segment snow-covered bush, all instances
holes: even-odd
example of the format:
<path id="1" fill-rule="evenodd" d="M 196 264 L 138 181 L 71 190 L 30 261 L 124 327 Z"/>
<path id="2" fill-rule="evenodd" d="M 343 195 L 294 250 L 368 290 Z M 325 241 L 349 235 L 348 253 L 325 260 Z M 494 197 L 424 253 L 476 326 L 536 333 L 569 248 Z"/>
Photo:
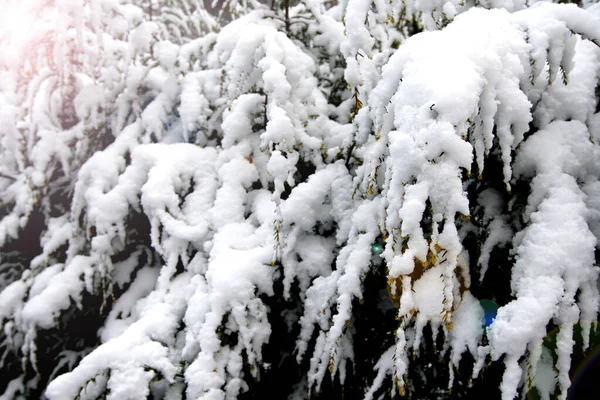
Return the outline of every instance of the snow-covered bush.
<path id="1" fill-rule="evenodd" d="M 367 1 L 227 2 L 213 18 L 201 2 L 188 0 L 123 2 L 118 0 L 4 2 L 13 19 L 36 16 L 34 30 L 0 29 L 0 323 L 0 400 L 46 397 L 50 399 L 231 399 L 246 396 L 388 398 L 400 395 L 415 399 L 476 396 L 484 388 L 509 400 L 519 395 L 566 398 L 572 368 L 596 343 L 599 299 L 596 251 L 600 234 L 600 13 L 598 7 L 510 2 Z"/>

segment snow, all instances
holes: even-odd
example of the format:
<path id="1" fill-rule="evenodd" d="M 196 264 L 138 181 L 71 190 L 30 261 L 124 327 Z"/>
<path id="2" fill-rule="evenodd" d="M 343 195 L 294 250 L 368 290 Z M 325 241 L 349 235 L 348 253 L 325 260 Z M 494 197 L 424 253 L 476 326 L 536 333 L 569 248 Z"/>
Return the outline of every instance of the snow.
<path id="1" fill-rule="evenodd" d="M 214 237 L 214 244 L 210 252 L 209 267 L 206 273 L 206 281 L 199 279 L 200 284 L 193 298 L 193 302 L 186 313 L 186 323 L 193 327 L 192 334 L 186 338 L 186 349 L 200 349 L 195 358 L 185 373 L 188 384 L 187 395 L 192 397 L 222 393 L 220 388 L 225 382 L 222 377 L 214 373 L 215 365 L 225 362 L 222 366 L 232 378 L 240 378 L 241 372 L 236 366 L 236 359 L 244 348 L 251 366 L 260 361 L 262 347 L 270 335 L 270 328 L 266 320 L 266 311 L 261 301 L 254 297 L 256 290 L 267 294 L 272 293 L 272 269 L 269 265 L 272 249 L 260 247 L 252 225 L 243 223 L 230 223 Z M 232 312 L 229 318 L 231 329 L 239 330 L 242 345 L 235 349 L 221 348 L 216 330 L 227 312 Z"/>
<path id="2" fill-rule="evenodd" d="M 93 265 L 99 261 L 94 257 L 76 256 L 69 265 L 69 266 L 59 273 L 54 274 L 52 278 L 48 280 L 48 284 L 41 293 L 34 295 L 30 295 L 28 302 L 23 308 L 23 319 L 29 323 L 48 329 L 54 325 L 54 318 L 58 317 L 60 311 L 69 308 L 73 301 L 79 309 L 81 306 L 81 293 L 84 287 L 88 290 L 91 290 L 91 275 L 93 272 Z"/>
<path id="3" fill-rule="evenodd" d="M 470 213 L 462 182 L 462 170 L 470 171 L 473 156 L 480 174 L 485 170 L 484 161 L 491 151 L 496 135 L 503 165 L 504 183 L 509 191 L 513 177 L 534 174 L 526 215 L 532 222 L 513 242 L 518 254 L 511 281 L 516 300 L 499 309 L 497 319 L 488 329 L 493 359 L 506 354 L 506 370 L 502 386 L 503 398 L 508 399 L 516 395 L 522 372 L 518 362 L 530 344 L 542 339 L 551 320 L 572 325 L 580 316 L 573 295 L 580 289 L 591 293 L 582 307 L 595 309 L 587 315 L 597 314 L 597 291 L 591 290 L 584 281 L 598 277 L 593 255 L 596 242 L 587 225 L 584 197 L 575 180 L 585 180 L 592 169 L 592 147 L 586 127 L 577 122 L 553 122 L 522 143 L 535 117 L 544 128 L 543 119 L 531 113 L 531 98 L 540 104 L 537 113 L 544 111 L 544 103 L 526 95 L 530 72 L 534 81 L 541 72 L 530 71 L 529 56 L 542 57 L 534 65 L 549 64 L 550 78 L 546 85 L 555 84 L 541 97 L 548 99 L 560 83 L 554 84 L 556 70 L 582 75 L 598 53 L 571 35 L 572 30 L 586 37 L 599 37 L 590 19 L 575 7 L 562 8 L 551 5 L 542 5 L 515 14 L 500 10 L 485 11 L 474 9 L 459 15 L 446 29 L 414 36 L 396 51 L 383 68 L 381 80 L 369 95 L 369 120 L 360 120 L 372 125 L 376 137 L 369 142 L 364 165 L 358 174 L 369 193 L 380 193 L 387 198 L 385 230 L 393 235 L 399 231 L 405 244 L 401 251 L 388 241 L 384 254 L 389 266 L 389 276 L 403 286 L 398 315 L 407 317 L 412 309 L 416 310 L 417 348 L 420 330 L 425 323 L 438 324 L 443 314 L 451 310 L 450 304 L 468 301 L 468 294 L 454 300 L 453 277 L 462 248 L 455 224 L 457 211 L 467 217 Z M 491 250 L 496 246 L 509 244 L 513 234 L 502 212 L 497 206 L 485 205 L 484 220 L 489 233 L 479 262 L 485 275 Z M 567 328 L 559 350 L 559 385 L 564 396 L 569 383 L 565 374 L 572 349 Z M 467 342 L 474 355 L 481 332 L 473 326 L 458 337 L 454 363 Z M 444 260 L 411 283 L 417 261 L 425 263 L 431 253 L 438 258 L 444 251 Z M 588 71 L 581 85 L 560 90 L 590 99 Z M 431 206 L 432 237 L 426 236 L 421 225 L 427 199 Z M 404 334 L 398 335 L 396 355 L 404 354 Z M 572 114 L 585 122 L 591 113 L 588 108 Z M 474 308 L 460 319 L 476 320 Z M 489 190 L 481 199 L 483 204 L 496 194 Z M 445 227 L 438 233 L 438 224 L 443 221 Z M 575 279 L 568 271 L 580 271 Z M 562 95 L 555 95 L 566 103 Z"/>
<path id="4" fill-rule="evenodd" d="M 169 41 L 163 41 L 156 43 L 156 56 L 162 67 L 168 70 L 172 69 L 174 67 L 178 57 L 179 51 L 179 46 L 176 45 Z"/>
<path id="5" fill-rule="evenodd" d="M 107 386 L 110 390 L 111 398 L 116 399 L 120 398 L 143 399 L 148 395 L 148 383 L 158 371 L 169 380 L 172 380 L 176 369 L 167 358 L 166 348 L 158 343 L 150 340 L 143 331 L 144 327 L 142 323 L 136 323 L 129 329 L 129 334 L 120 336 L 120 340 L 113 340 L 100 347 L 81 361 L 77 369 L 72 372 L 58 377 L 49 385 L 45 395 L 50 399 L 59 399 L 65 396 L 76 397 L 80 390 L 84 389 L 90 381 L 104 369 L 114 366 L 114 372 L 108 380 Z"/>
<path id="6" fill-rule="evenodd" d="M 493 357 L 498 358 L 502 354 L 509 354 L 513 360 L 524 354 L 528 345 L 541 340 L 546 334 L 546 327 L 551 320 L 563 326 L 558 339 L 558 378 L 562 398 L 566 398 L 566 390 L 569 386 L 568 375 L 571 354 L 573 349 L 572 326 L 580 317 L 580 309 L 574 298 L 578 290 L 588 292 L 590 297 L 586 298 L 584 307 L 594 307 L 594 315 L 598 309 L 598 288 L 591 289 L 586 282 L 597 277 L 594 254 L 597 240 L 587 226 L 586 217 L 585 195 L 578 186 L 575 178 L 583 179 L 592 164 L 592 145 L 587 139 L 587 128 L 578 121 L 566 122 L 555 122 L 526 141 L 514 167 L 518 173 L 530 173 L 533 167 L 537 174 L 533 180 L 529 206 L 532 211 L 531 222 L 522 235 L 516 237 L 517 260 L 513 269 L 512 286 L 516 299 L 500 309 L 496 319 L 489 329 Z M 515 391 L 519 382 L 513 365 L 512 370 L 507 370 L 503 384 L 506 398 Z M 541 248 L 544 255 L 540 256 Z"/>
<path id="7" fill-rule="evenodd" d="M 374 398 L 391 381 L 391 395 L 410 393 L 411 358 L 418 356 L 426 325 L 445 335 L 452 386 L 454 371 L 467 351 L 475 360 L 472 376 L 476 378 L 486 362 L 503 360 L 502 400 L 512 399 L 534 386 L 543 398 L 566 397 L 578 323 L 587 349 L 600 301 L 595 253 L 600 233 L 599 118 L 596 94 L 600 72 L 598 7 L 503 1 L 460 2 L 453 0 L 384 1 L 350 0 L 333 5 L 311 0 L 291 7 L 289 33 L 282 12 L 254 2 L 229 5 L 233 21 L 220 28 L 199 2 L 166 2 L 150 21 L 144 5 L 124 4 L 119 0 L 61 1 L 32 9 L 33 2 L 6 1 L 11 31 L 0 28 L 0 247 L 17 244 L 32 215 L 42 214 L 41 254 L 33 254 L 22 275 L 0 284 L 1 351 L 11 351 L 22 369 L 52 378 L 44 392 L 50 400 L 85 396 L 140 399 L 145 397 L 235 399 L 268 374 L 265 345 L 275 343 L 273 318 L 283 318 L 295 348 L 284 349 L 296 359 L 301 372 L 293 394 L 302 397 L 320 389 L 327 373 L 343 387 L 362 361 L 374 363 L 373 377 L 359 377 L 366 399 Z M 37 370 L 49 350 L 38 346 L 44 334 L 66 320 L 89 293 L 99 298 L 103 323 L 96 348 L 64 349 L 52 374 Z M 398 325 L 369 360 L 356 360 L 356 305 L 366 300 L 364 281 L 375 274 Z M 485 318 L 486 309 L 471 291 L 471 273 L 478 270 L 481 289 L 499 247 L 511 252 L 502 267 L 511 270 L 510 302 L 501 305 L 492 323 Z M 12 379 L 0 399 L 18 398 L 47 384 L 38 380 Z M 549 326 L 558 326 L 555 350 L 543 345 Z M 272 314 L 275 301 L 288 308 L 280 315 Z M 425 32 L 413 35 L 410 19 Z M 28 16 L 36 24 L 14 24 Z M 501 175 L 497 182 L 493 165 L 500 165 Z"/>
<path id="8" fill-rule="evenodd" d="M 15 397 L 16 394 L 20 392 L 21 394 L 24 390 L 23 379 L 24 378 L 20 377 L 9 381 L 8 386 L 4 392 L 0 397 L 0 400 L 10 400 Z"/>
<path id="9" fill-rule="evenodd" d="M 125 293 L 119 297 L 117 301 L 113 306 L 105 324 L 100 334 L 101 342 L 106 342 L 123 334 L 125 331 L 138 317 L 136 310 L 136 303 L 151 292 L 155 285 L 158 271 L 148 266 L 146 266 L 136 272 L 136 276 Z M 131 257 L 132 262 L 138 261 L 136 257 Z M 120 265 L 115 265 L 115 270 L 119 270 Z"/>
<path id="10" fill-rule="evenodd" d="M 336 269 L 331 275 L 315 280 L 312 287 L 306 291 L 305 312 L 300 320 L 301 328 L 300 337 L 296 344 L 299 360 L 301 360 L 307 347 L 306 341 L 311 337 L 315 323 L 321 322 L 330 328 L 326 332 L 322 331 L 319 336 L 310 365 L 308 376 L 309 382 L 319 385 L 323 378 L 327 369 L 336 372 L 345 361 L 352 358 L 352 349 L 344 345 L 349 340 L 347 326 L 351 319 L 352 305 L 352 298 L 362 298 L 361 280 L 368 268 L 372 256 L 371 245 L 375 240 L 378 228 L 374 217 L 378 206 L 377 202 L 363 202 L 352 216 L 352 227 L 348 244 L 341 250 L 336 260 Z M 336 313 L 332 313 L 331 317 L 327 319 L 329 304 L 337 303 Z"/>
<path id="11" fill-rule="evenodd" d="M 481 269 L 480 274 L 480 282 L 482 282 L 488 269 L 489 262 L 492 250 L 497 247 L 504 247 L 510 243 L 513 236 L 513 232 L 509 225 L 506 215 L 503 212 L 505 205 L 500 193 L 495 190 L 490 188 L 483 191 L 479 194 L 479 203 L 483 205 L 483 223 L 486 227 L 488 235 L 481 249 L 481 254 L 479 258 L 478 263 Z"/>
<path id="12" fill-rule="evenodd" d="M 22 302 L 26 294 L 28 288 L 26 283 L 22 281 L 16 281 L 4 288 L 0 294 L 1 306 L 0 310 L 2 318 L 5 319 L 15 314 L 18 309 L 22 306 Z"/>
<path id="13" fill-rule="evenodd" d="M 472 294 L 468 293 L 463 297 L 460 306 L 453 316 L 454 322 L 454 327 L 450 333 L 452 346 L 451 362 L 457 367 L 463 352 L 467 350 L 476 357 L 478 348 L 483 332 L 482 321 L 484 318 L 484 311 L 479 302 Z"/>

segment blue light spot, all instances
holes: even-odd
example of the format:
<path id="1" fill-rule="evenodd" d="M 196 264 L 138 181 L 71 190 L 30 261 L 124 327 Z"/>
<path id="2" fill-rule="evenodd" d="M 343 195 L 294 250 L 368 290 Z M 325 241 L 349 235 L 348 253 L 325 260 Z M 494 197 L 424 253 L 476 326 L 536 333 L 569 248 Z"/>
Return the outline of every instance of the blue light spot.
<path id="1" fill-rule="evenodd" d="M 479 301 L 482 308 L 483 308 L 484 314 L 482 324 L 485 329 L 492 324 L 496 317 L 499 308 L 498 304 L 491 300 L 483 299 Z"/>
<path id="2" fill-rule="evenodd" d="M 379 255 L 383 253 L 384 249 L 383 245 L 377 242 L 372 245 L 372 253 L 375 255 Z"/>

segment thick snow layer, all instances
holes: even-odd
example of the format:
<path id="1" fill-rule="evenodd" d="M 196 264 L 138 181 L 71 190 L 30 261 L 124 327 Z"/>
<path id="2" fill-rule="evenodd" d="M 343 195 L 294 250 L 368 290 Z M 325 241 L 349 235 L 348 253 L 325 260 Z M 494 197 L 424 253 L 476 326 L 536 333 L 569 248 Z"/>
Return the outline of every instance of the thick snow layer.
<path id="1" fill-rule="evenodd" d="M 555 122 L 526 141 L 515 163 L 516 173 L 532 173 L 531 169 L 535 170 L 530 197 L 531 223 L 520 236 L 516 237 L 517 260 L 513 269 L 512 286 L 516 299 L 499 310 L 496 320 L 488 329 L 493 358 L 507 353 L 509 361 L 518 359 L 532 343 L 540 342 L 546 334 L 546 327 L 551 321 L 562 327 L 557 338 L 558 378 L 562 398 L 566 398 L 566 391 L 570 383 L 568 375 L 573 344 L 572 326 L 581 318 L 582 309 L 593 308 L 587 316 L 595 316 L 598 310 L 598 289 L 588 283 L 596 280 L 598 275 L 594 254 L 597 240 L 586 223 L 587 211 L 584 194 L 577 184 L 576 179 L 584 179 L 594 162 L 592 154 L 593 145 L 588 139 L 587 128 L 582 123 L 574 122 Z M 520 374 L 509 372 L 519 369 L 518 364 L 507 361 L 507 373 L 503 382 L 504 399 L 513 398 L 520 381 Z M 584 301 L 576 301 L 577 292 L 584 294 Z"/>
<path id="2" fill-rule="evenodd" d="M 519 12 L 473 9 L 457 16 L 445 30 L 422 33 L 409 39 L 391 57 L 382 70 L 380 83 L 369 93 L 368 116 L 358 113 L 357 124 L 370 126 L 373 133 L 358 152 L 365 158 L 356 178 L 367 197 L 381 195 L 385 200 L 384 224 L 379 228 L 395 240 L 388 240 L 383 255 L 388 263 L 392 294 L 400 289 L 399 317 L 415 318 L 417 338 L 424 323 L 439 324 L 441 315 L 449 328 L 460 321 L 472 327 L 460 330 L 454 341 L 453 357 L 455 364 L 465 348 L 481 359 L 490 349 L 493 359 L 506 354 L 506 371 L 502 387 L 503 399 L 513 399 L 523 375 L 518 359 L 544 337 L 548 323 L 564 324 L 558 351 L 558 383 L 565 397 L 572 349 L 572 325 L 579 320 L 582 309 L 593 319 L 598 309 L 598 290 L 588 282 L 597 280 L 598 271 L 594 264 L 595 237 L 589 229 L 586 197 L 579 185 L 597 171 L 593 159 L 594 150 L 585 124 L 592 118 L 593 90 L 597 81 L 597 47 L 580 39 L 600 38 L 600 27 L 591 16 L 579 8 L 544 4 Z M 516 300 L 501 308 L 488 333 L 491 348 L 476 348 L 482 333 L 476 326 L 478 307 L 468 307 L 469 293 L 461 294 L 459 265 L 462 248 L 456 216 L 471 214 L 462 180 L 470 170 L 481 177 L 486 168 L 485 160 L 496 145 L 499 150 L 507 193 L 517 178 L 534 176 L 525 216 L 529 226 L 512 240 L 517 256 L 511 283 Z M 479 263 L 484 277 L 492 248 L 510 245 L 513 234 L 496 193 L 491 189 L 480 194 L 487 233 Z M 405 359 L 405 333 L 397 332 L 396 360 Z M 533 123 L 543 129 L 523 142 Z M 562 116 L 582 122 L 552 122 Z M 585 300 L 574 301 L 576 292 L 586 293 Z M 572 104 L 580 98 L 585 107 Z M 434 281 L 431 271 L 439 270 Z M 432 226 L 424 230 L 423 221 Z M 455 318 L 449 315 L 457 307 Z"/>
<path id="3" fill-rule="evenodd" d="M 220 29 L 198 2 L 164 2 L 165 11 L 148 18 L 149 7 L 104 0 L 80 3 L 68 0 L 53 2 L 31 32 L 19 25 L 0 38 L 0 208 L 0 247 L 18 238 L 34 211 L 42 214 L 46 228 L 40 238 L 41 252 L 0 293 L 0 310 L 4 339 L 0 344 L 21 358 L 22 368 L 37 372 L 38 333 L 57 326 L 86 305 L 87 293 L 102 299 L 101 314 L 106 315 L 96 348 L 62 352 L 45 393 L 49 399 L 95 397 L 143 399 L 149 397 L 235 399 L 266 371 L 264 347 L 272 338 L 274 318 L 282 318 L 290 332 L 297 332 L 294 355 L 305 375 L 294 390 L 296 395 L 318 388 L 328 372 L 343 385 L 355 360 L 355 305 L 365 300 L 364 277 L 381 267 L 384 308 L 395 310 L 398 324 L 383 354 L 375 354 L 375 378 L 364 397 L 373 398 L 391 376 L 393 394 L 405 394 L 411 356 L 417 356 L 426 324 L 446 335 L 451 381 L 465 351 L 475 357 L 474 377 L 489 359 L 505 359 L 502 398 L 508 400 L 534 385 L 545 399 L 558 387 L 561 399 L 566 397 L 576 324 L 581 324 L 585 348 L 600 303 L 595 252 L 600 231 L 599 124 L 596 99 L 600 68 L 598 8 L 539 4 L 526 9 L 524 1 L 479 1 L 488 11 L 457 0 L 347 0 L 334 7 L 312 0 L 290 7 L 292 23 L 260 4 L 229 4 L 234 20 Z M 477 269 L 483 285 L 495 249 L 511 248 L 512 300 L 500 307 L 492 323 L 470 289 L 470 267 Z M 13 379 L 0 399 L 12 398 L 37 383 Z M 28 14 L 30 2 L 4 1 L 14 6 L 0 20 Z M 556 349 L 546 349 L 542 341 L 550 325 L 557 325 Z M 295 303 L 295 308 L 274 316 L 270 301 Z M 487 170 L 500 162 L 500 178 L 491 184 Z M 477 235 L 476 252 L 462 245 L 470 234 Z M 66 197 L 70 204 L 55 206 L 52 199 Z M 526 186 L 527 199 L 511 195 Z M 408 38 L 417 25 L 426 31 Z"/>
<path id="4" fill-rule="evenodd" d="M 45 71 L 29 101 L 37 127 L 30 130 L 33 167 L 15 180 L 0 178 L 5 200 L 16 203 L 10 215 L 0 221 L 0 243 L 17 236 L 24 224 L 56 168 L 73 180 L 70 214 L 50 220 L 42 239 L 43 253 L 31 264 L 43 272 L 19 279 L 0 294 L 7 335 L 19 337 L 19 328 L 28 334 L 22 351 L 35 364 L 35 330 L 50 327 L 74 306 L 82 307 L 82 292 L 104 295 L 104 306 L 113 301 L 100 335 L 103 344 L 89 354 L 70 373 L 55 380 L 46 393 L 50 399 L 109 391 L 111 398 L 146 397 L 157 381 L 169 387 L 167 396 L 175 396 L 185 379 L 189 397 L 224 395 L 234 397 L 247 388 L 244 363 L 251 365 L 254 377 L 261 371 L 262 348 L 272 332 L 261 296 L 273 296 L 272 283 L 284 237 L 297 236 L 288 256 L 302 258 L 297 267 L 284 269 L 287 283 L 299 278 L 305 290 L 315 277 L 329 275 L 334 262 L 336 245 L 346 241 L 350 232 L 351 178 L 342 161 L 324 167 L 352 143 L 352 126 L 345 115 L 329 105 L 322 81 L 331 79 L 331 68 L 341 77 L 342 67 L 318 63 L 315 56 L 279 30 L 279 23 L 264 18 L 265 9 L 246 15 L 218 32 L 189 40 L 199 24 L 163 20 L 160 12 L 149 22 L 143 9 L 109 0 L 74 7 L 60 3 L 73 19 L 80 19 L 86 57 L 98 69 L 77 71 L 74 107 L 80 120 L 71 130 L 57 128 L 54 114 L 61 104 L 53 90 L 62 80 Z M 282 200 L 284 192 L 297 185 L 294 178 L 300 161 L 323 171 L 309 181 L 322 188 L 322 196 L 309 211 L 319 211 L 302 223 L 299 205 L 310 198 L 310 191 Z M 315 28 L 321 50 L 338 52 L 328 33 L 340 44 L 344 27 L 316 3 L 310 5 L 322 23 Z M 9 76 L 2 76 L 2 126 L 14 127 L 23 116 Z M 2 131 L 2 166 L 25 170 L 18 131 Z M 339 224 L 338 237 L 323 241 L 313 230 L 320 224 Z M 138 242 L 145 231 L 133 232 L 130 225 L 137 215 L 150 225 L 149 244 Z M 230 348 L 223 344 L 223 329 L 240 340 Z M 54 256 L 66 246 L 66 259 L 57 264 Z M 353 293 L 358 292 L 358 282 L 351 283 Z M 75 154 L 69 146 L 77 142 Z M 113 15 L 108 24 L 104 14 Z"/>

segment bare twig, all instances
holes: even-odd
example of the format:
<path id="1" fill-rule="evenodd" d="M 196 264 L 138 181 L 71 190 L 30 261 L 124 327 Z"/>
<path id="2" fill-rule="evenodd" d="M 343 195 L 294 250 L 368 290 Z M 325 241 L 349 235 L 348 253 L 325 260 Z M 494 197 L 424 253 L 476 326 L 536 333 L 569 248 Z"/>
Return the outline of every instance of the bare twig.
<path id="1" fill-rule="evenodd" d="M 8 179 L 13 181 L 17 181 L 17 178 L 6 174 L 1 172 L 0 173 L 0 178 L 3 178 Z"/>

